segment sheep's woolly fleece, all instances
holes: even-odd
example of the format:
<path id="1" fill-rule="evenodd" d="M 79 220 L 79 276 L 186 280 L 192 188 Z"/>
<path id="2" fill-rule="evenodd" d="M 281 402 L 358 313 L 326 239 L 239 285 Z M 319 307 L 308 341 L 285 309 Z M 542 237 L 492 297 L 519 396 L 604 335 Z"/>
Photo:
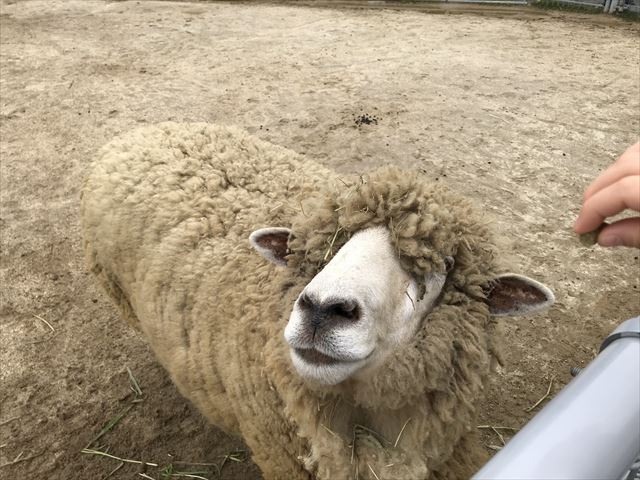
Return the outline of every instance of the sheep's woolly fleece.
<path id="1" fill-rule="evenodd" d="M 490 368 L 493 330 L 481 287 L 495 274 L 494 252 L 486 223 L 471 210 L 470 205 L 418 173 L 383 168 L 362 176 L 341 176 L 286 149 L 261 141 L 238 129 L 201 124 L 167 123 L 138 130 L 112 141 L 100 151 L 83 190 L 82 215 L 87 262 L 126 319 L 141 329 L 184 396 L 192 400 L 213 424 L 244 438 L 266 479 L 386 479 L 469 478 L 483 456 L 472 431 L 477 403 Z M 455 258 L 440 304 L 428 315 L 411 344 L 394 354 L 367 382 L 351 380 L 323 390 L 306 385 L 295 372 L 282 334 L 294 302 L 300 291 L 354 232 L 377 224 L 389 227 L 402 265 L 419 278 L 431 270 L 445 271 L 444 256 Z M 292 227 L 287 268 L 279 268 L 263 259 L 249 247 L 250 232 L 267 226 Z"/>

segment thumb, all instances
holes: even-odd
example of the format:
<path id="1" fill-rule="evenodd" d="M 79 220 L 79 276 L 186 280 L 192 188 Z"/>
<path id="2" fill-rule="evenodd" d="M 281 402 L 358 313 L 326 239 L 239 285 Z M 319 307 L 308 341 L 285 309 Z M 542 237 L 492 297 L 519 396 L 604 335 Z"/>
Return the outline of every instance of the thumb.
<path id="1" fill-rule="evenodd" d="M 624 246 L 640 248 L 640 217 L 634 217 L 621 220 L 613 223 L 604 228 L 600 233 L 598 237 L 598 244 L 605 247 Z"/>

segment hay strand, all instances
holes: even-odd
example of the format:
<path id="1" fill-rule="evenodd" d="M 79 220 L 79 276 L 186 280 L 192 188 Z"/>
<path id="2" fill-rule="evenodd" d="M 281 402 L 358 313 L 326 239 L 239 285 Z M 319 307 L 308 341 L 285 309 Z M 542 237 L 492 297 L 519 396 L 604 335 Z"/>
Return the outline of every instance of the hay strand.
<path id="1" fill-rule="evenodd" d="M 204 472 L 174 472 L 168 475 L 171 477 L 187 478 L 191 478 L 199 480 L 209 480 L 209 479 L 198 474 L 202 473 L 206 473 Z"/>
<path id="2" fill-rule="evenodd" d="M 301 200 L 300 199 L 299 204 L 300 208 L 303 215 L 303 216 L 308 218 L 308 216 L 305 211 Z"/>
<path id="3" fill-rule="evenodd" d="M 373 475 L 376 479 L 376 480 L 380 480 L 378 476 L 374 470 L 368 462 L 367 465 L 369 469 Z"/>
<path id="4" fill-rule="evenodd" d="M 246 451 L 242 450 L 235 450 L 224 456 L 222 461 L 219 467 L 219 471 L 221 471 L 225 465 L 228 460 L 232 461 L 236 463 L 242 463 L 247 459 L 247 455 Z"/>
<path id="5" fill-rule="evenodd" d="M 525 410 L 526 412 L 530 412 L 543 402 L 549 395 L 551 391 L 553 383 L 555 377 L 553 375 L 550 380 L 549 385 L 547 391 L 544 396 L 540 398 L 537 402 Z"/>
<path id="6" fill-rule="evenodd" d="M 410 421 L 411 419 L 411 417 L 409 417 L 405 422 L 400 431 L 394 443 L 393 447 L 396 448 L 406 427 Z"/>
<path id="7" fill-rule="evenodd" d="M 0 468 L 2 468 L 33 459 L 38 457 L 44 454 L 44 451 L 41 452 L 27 457 L 23 457 L 24 452 L 22 452 L 12 461 L 6 463 L 0 464 Z"/>
<path id="8" fill-rule="evenodd" d="M 337 238 L 338 235 L 342 229 L 342 227 L 338 227 L 329 243 L 329 247 L 326 252 L 324 256 L 323 261 L 327 261 L 328 257 L 333 255 L 333 247 Z"/>
<path id="9" fill-rule="evenodd" d="M 354 460 L 355 448 L 356 434 L 356 430 L 354 427 L 352 434 L 351 450 L 351 454 L 350 463 L 353 464 Z"/>
<path id="10" fill-rule="evenodd" d="M 38 315 L 34 314 L 32 314 L 34 318 L 35 318 L 46 324 L 49 329 L 50 329 L 53 334 L 55 331 L 54 327 L 46 320 L 42 317 Z"/>
<path id="11" fill-rule="evenodd" d="M 405 294 L 409 299 L 412 305 L 414 311 L 416 310 L 415 303 L 411 296 L 410 295 L 408 291 L 409 290 L 405 290 Z"/>
<path id="12" fill-rule="evenodd" d="M 483 425 L 479 425 L 475 428 L 482 429 L 488 429 L 507 430 L 516 431 L 519 429 L 512 427 L 501 426 Z"/>
<path id="13" fill-rule="evenodd" d="M 143 394 L 138 382 L 132 373 L 133 372 L 127 366 L 126 368 L 131 386 L 131 390 L 139 397 L 142 397 Z"/>
<path id="14" fill-rule="evenodd" d="M 382 435 L 375 431 L 371 429 L 360 424 L 355 424 L 354 427 L 354 431 L 361 430 L 372 435 L 378 442 L 382 444 L 391 445 L 391 444 L 392 443 L 385 439 Z"/>
<path id="15" fill-rule="evenodd" d="M 338 437 L 338 435 L 326 426 L 323 424 L 321 424 L 322 429 L 323 428 L 333 436 L 336 437 Z"/>
<path id="16" fill-rule="evenodd" d="M 86 454 L 101 456 L 120 461 L 121 462 L 142 465 L 146 465 L 154 467 L 158 467 L 159 465 L 155 463 L 140 461 L 131 459 L 121 458 L 107 453 L 99 450 L 90 449 L 90 448 L 81 449 L 81 453 Z"/>
<path id="17" fill-rule="evenodd" d="M 90 449 L 90 447 L 108 432 L 114 428 L 129 412 L 135 405 L 134 403 L 131 403 L 119 414 L 113 417 L 109 420 L 95 437 L 86 445 L 85 449 Z"/>
<path id="18" fill-rule="evenodd" d="M 15 417 L 10 418 L 1 422 L 0 423 L 0 427 L 10 423 L 11 422 L 12 422 L 19 419 L 20 418 L 19 416 L 15 416 Z"/>
<path id="19" fill-rule="evenodd" d="M 506 443 L 503 436 L 502 435 L 497 429 L 492 427 L 492 431 L 497 435 L 501 442 L 503 446 L 507 444 Z"/>
<path id="20" fill-rule="evenodd" d="M 102 480 L 106 480 L 123 467 L 125 463 L 124 462 L 120 462 L 118 466 L 116 467 L 104 477 L 103 476 Z"/>

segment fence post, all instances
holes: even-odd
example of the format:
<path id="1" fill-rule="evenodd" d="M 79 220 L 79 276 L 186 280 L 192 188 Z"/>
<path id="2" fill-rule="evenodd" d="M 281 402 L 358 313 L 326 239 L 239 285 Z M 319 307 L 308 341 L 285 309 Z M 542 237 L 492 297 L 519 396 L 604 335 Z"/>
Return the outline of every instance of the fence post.
<path id="1" fill-rule="evenodd" d="M 474 480 L 515 480 L 534 479 L 542 480 L 604 478 L 617 480 L 626 475 L 640 452 L 640 316 L 621 324 L 603 343 L 600 354 L 567 385 L 471 479 Z"/>

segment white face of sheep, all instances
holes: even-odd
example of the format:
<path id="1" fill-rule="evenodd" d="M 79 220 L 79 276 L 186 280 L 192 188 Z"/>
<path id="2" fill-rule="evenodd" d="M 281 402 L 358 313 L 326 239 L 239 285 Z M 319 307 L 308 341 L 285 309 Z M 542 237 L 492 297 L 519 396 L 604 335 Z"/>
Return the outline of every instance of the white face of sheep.
<path id="1" fill-rule="evenodd" d="M 426 292 L 420 299 L 418 282 L 402 268 L 393 247 L 388 229 L 376 227 L 357 232 L 335 255 L 301 292 L 294 304 L 284 335 L 290 349 L 292 362 L 298 372 L 304 379 L 326 385 L 338 384 L 349 378 L 365 376 L 377 367 L 395 350 L 410 341 L 423 320 L 436 305 L 446 280 L 446 272 L 430 274 L 425 278 Z M 286 243 L 291 231 L 283 228 L 269 228 L 255 231 L 250 238 L 253 247 L 266 258 L 281 266 L 286 266 Z M 533 312 L 553 304 L 553 295 L 546 287 L 525 277 L 511 275 L 502 277 L 511 286 L 520 279 L 536 292 L 541 292 L 534 303 L 512 305 L 504 309 L 504 295 L 499 298 L 502 310 L 492 312 L 501 315 Z M 452 266 L 453 259 L 447 257 L 446 263 Z"/>

